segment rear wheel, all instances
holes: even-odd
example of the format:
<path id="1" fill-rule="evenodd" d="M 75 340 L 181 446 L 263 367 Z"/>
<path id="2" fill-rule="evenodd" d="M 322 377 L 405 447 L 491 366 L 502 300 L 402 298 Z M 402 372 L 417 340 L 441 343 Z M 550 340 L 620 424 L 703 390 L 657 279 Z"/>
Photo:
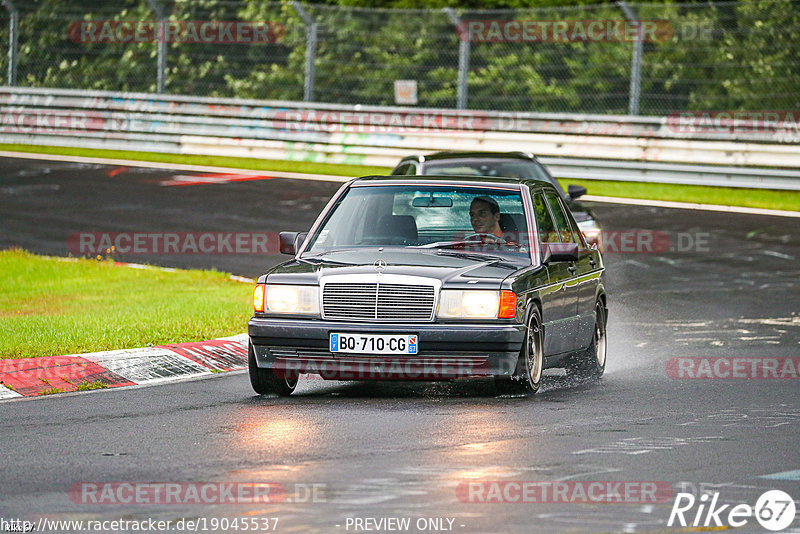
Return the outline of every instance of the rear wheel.
<path id="1" fill-rule="evenodd" d="M 595 308 L 595 315 L 596 317 L 592 342 L 589 348 L 574 360 L 572 365 L 569 370 L 571 375 L 583 378 L 595 379 L 601 377 L 605 371 L 607 348 L 606 325 L 606 313 L 602 301 L 597 301 Z"/>
<path id="2" fill-rule="evenodd" d="M 540 312 L 535 306 L 530 313 L 526 327 L 525 339 L 515 372 L 512 377 L 497 377 L 495 381 L 498 389 L 505 393 L 536 393 L 540 387 L 544 362 L 543 349 L 543 333 Z"/>
<path id="3" fill-rule="evenodd" d="M 280 396 L 288 396 L 294 391 L 298 382 L 298 377 L 291 378 L 284 376 L 277 376 L 273 369 L 259 368 L 256 362 L 254 348 L 252 343 L 248 342 L 248 363 L 250 380 L 252 387 L 257 394 L 276 394 Z"/>

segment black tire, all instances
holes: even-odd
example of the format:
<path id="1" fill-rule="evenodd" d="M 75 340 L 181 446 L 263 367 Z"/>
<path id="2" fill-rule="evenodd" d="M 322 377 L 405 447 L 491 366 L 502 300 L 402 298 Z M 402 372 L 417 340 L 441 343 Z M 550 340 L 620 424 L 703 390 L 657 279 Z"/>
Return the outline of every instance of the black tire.
<path id="1" fill-rule="evenodd" d="M 249 374 L 251 385 L 254 391 L 259 394 L 275 394 L 281 396 L 288 396 L 294 391 L 298 382 L 298 377 L 290 378 L 277 376 L 272 369 L 264 369 L 257 367 L 254 349 L 252 343 L 248 342 L 248 360 Z"/>
<path id="2" fill-rule="evenodd" d="M 570 375 L 582 379 L 597 379 L 601 377 L 605 371 L 607 351 L 606 321 L 606 312 L 602 302 L 598 300 L 595 306 L 595 313 L 596 317 L 592 342 L 590 346 L 573 360 L 571 367 L 568 370 Z"/>
<path id="3" fill-rule="evenodd" d="M 541 383 L 544 362 L 543 345 L 543 333 L 541 317 L 538 307 L 534 306 L 529 315 L 526 327 L 525 340 L 519 356 L 516 369 L 512 377 L 495 377 L 495 383 L 500 393 L 524 393 L 533 394 L 538 391 Z"/>

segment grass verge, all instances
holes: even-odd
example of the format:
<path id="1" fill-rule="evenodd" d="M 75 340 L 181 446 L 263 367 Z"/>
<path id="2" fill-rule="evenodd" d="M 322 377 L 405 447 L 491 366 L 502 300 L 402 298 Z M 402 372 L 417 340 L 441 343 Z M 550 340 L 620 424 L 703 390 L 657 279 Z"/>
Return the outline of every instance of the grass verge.
<path id="1" fill-rule="evenodd" d="M 250 301 L 251 285 L 230 280 L 227 274 L 215 271 L 179 270 L 173 272 L 134 269 L 115 266 L 112 261 L 78 260 L 72 261 L 35 255 L 18 249 L 0 251 L 0 358 L 21 358 L 89 352 L 212 339 L 242 333 L 251 315 Z"/>
<path id="2" fill-rule="evenodd" d="M 567 179 L 559 179 L 562 185 L 573 184 L 585 186 L 591 195 L 710 204 L 796 211 L 800 211 L 800 191 L 769 190 L 634 182 Z M 362 176 L 372 174 L 388 174 L 392 168 L 355 165 L 332 164 L 304 161 L 290 161 L 232 157 L 171 154 L 162 153 L 44 146 L 19 144 L 0 144 L 0 150 L 45 154 L 124 159 L 162 163 L 175 163 L 247 169 L 262 171 L 276 171 L 343 176 Z"/>
<path id="3" fill-rule="evenodd" d="M 220 156 L 211 156 L 99 149 L 18 144 L 0 144 L 0 150 L 32 153 L 130 160 L 152 162 L 225 167 L 263 171 L 290 172 L 354 177 L 375 174 L 381 175 L 390 173 L 391 168 L 370 166 L 323 163 L 304 161 L 292 161 Z"/>

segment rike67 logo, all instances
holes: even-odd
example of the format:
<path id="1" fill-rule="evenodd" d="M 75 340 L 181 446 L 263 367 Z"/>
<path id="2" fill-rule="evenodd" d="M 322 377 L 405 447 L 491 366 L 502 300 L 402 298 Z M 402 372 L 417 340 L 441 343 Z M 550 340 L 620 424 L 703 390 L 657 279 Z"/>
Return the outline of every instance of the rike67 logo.
<path id="1" fill-rule="evenodd" d="M 769 490 L 760 496 L 753 507 L 748 504 L 718 504 L 719 498 L 719 492 L 711 494 L 705 493 L 696 499 L 692 493 L 677 493 L 669 518 L 667 526 L 696 527 L 741 527 L 747 524 L 754 518 L 764 529 L 772 531 L 784 530 L 794 522 L 796 510 L 795 503 L 790 495 L 780 490 Z"/>

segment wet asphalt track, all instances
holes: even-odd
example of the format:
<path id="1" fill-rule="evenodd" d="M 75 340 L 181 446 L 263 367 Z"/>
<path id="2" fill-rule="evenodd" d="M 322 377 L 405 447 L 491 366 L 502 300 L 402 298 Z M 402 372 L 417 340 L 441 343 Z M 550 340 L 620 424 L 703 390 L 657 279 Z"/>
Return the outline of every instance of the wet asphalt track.
<path id="1" fill-rule="evenodd" d="M 800 470 L 800 383 L 796 380 L 673 380 L 666 375 L 666 361 L 678 356 L 800 357 L 800 219 L 607 205 L 594 206 L 607 231 L 645 229 L 668 232 L 673 243 L 702 240 L 687 251 L 606 254 L 609 307 L 609 357 L 607 373 L 600 382 L 575 384 L 560 376 L 549 376 L 541 393 L 531 398 L 496 397 L 489 381 L 409 384 L 305 381 L 291 399 L 257 398 L 243 373 L 167 385 L 0 403 L 0 447 L 4 459 L 0 474 L 0 518 L 143 519 L 177 520 L 183 517 L 279 517 L 279 532 L 356 532 L 346 518 L 411 517 L 453 518 L 452 532 L 678 532 L 666 526 L 672 504 L 493 504 L 461 502 L 455 492 L 459 483 L 469 481 L 666 481 L 674 487 L 716 488 L 721 502 L 753 504 L 764 490 L 777 487 L 800 499 L 800 472 L 766 480 L 763 476 Z M 66 256 L 68 235 L 77 232 L 271 232 L 306 229 L 338 184 L 276 179 L 231 184 L 166 187 L 158 184 L 177 172 L 4 159 L 0 163 L 0 248 L 18 245 L 36 252 Z M 88 505 L 71 502 L 67 489 L 79 481 L 159 481 L 278 482 L 285 485 L 293 502 L 255 505 Z M 280 256 L 182 255 L 118 258 L 179 267 L 214 267 L 252 278 Z M 318 483 L 316 502 L 307 502 L 305 489 Z M 752 518 L 742 532 L 764 532 Z M 788 531 L 800 532 L 797 520 Z"/>

